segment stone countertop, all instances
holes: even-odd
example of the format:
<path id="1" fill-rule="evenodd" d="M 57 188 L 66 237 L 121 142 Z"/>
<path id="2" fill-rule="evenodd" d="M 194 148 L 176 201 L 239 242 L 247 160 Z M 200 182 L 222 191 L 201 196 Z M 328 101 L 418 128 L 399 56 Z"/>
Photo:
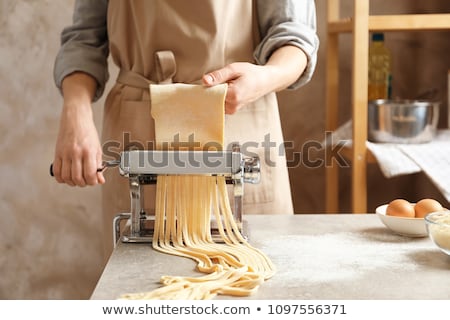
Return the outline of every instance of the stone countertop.
<path id="1" fill-rule="evenodd" d="M 320 300 L 335 299 L 450 299 L 450 257 L 437 249 L 428 237 L 412 238 L 397 235 L 388 230 L 374 214 L 301 214 L 297 215 L 247 215 L 244 219 L 248 222 L 250 243 L 267 254 L 277 267 L 277 273 L 262 285 L 253 296 L 238 299 L 262 299 L 266 300 L 285 299 L 316 299 Z M 195 263 L 188 259 L 160 253 L 152 249 L 150 244 L 133 244 L 119 243 L 112 255 L 90 299 L 113 300 L 125 293 L 150 291 L 160 286 L 159 280 L 162 275 L 196 276 L 201 274 L 195 271 Z M 219 296 L 218 299 L 234 299 L 233 297 Z"/>

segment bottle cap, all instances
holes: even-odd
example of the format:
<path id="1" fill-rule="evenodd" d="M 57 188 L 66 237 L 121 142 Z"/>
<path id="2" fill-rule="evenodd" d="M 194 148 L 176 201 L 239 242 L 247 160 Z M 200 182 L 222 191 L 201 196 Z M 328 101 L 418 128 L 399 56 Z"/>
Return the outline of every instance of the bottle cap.
<path id="1" fill-rule="evenodd" d="M 372 40 L 375 41 L 384 41 L 384 34 L 382 33 L 373 33 L 372 36 Z"/>

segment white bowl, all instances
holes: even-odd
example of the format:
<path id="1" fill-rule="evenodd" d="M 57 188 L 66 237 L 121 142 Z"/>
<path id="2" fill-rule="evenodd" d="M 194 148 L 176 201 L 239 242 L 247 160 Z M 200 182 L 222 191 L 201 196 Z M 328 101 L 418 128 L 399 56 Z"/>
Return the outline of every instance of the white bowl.
<path id="1" fill-rule="evenodd" d="M 425 220 L 422 218 L 409 218 L 392 216 L 386 215 L 386 209 L 389 204 L 385 204 L 380 206 L 376 208 L 376 213 L 379 218 L 384 225 L 389 229 L 395 233 L 399 235 L 411 237 L 424 237 L 428 236 Z"/>

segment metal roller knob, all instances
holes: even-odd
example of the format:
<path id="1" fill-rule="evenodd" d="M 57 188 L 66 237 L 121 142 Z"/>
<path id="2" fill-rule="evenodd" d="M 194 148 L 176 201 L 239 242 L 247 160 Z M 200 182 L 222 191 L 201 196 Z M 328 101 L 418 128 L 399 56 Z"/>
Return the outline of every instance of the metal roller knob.
<path id="1" fill-rule="evenodd" d="M 260 182 L 260 168 L 261 170 L 259 157 L 250 157 L 248 158 L 244 158 L 243 161 L 243 179 L 244 183 L 247 183 L 256 184 Z"/>

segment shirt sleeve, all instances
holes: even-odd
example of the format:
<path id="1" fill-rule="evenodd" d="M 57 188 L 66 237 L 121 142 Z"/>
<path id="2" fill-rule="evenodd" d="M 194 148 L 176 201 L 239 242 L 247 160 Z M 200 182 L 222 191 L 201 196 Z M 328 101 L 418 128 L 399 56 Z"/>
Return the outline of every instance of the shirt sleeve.
<path id="1" fill-rule="evenodd" d="M 316 12 L 314 0 L 257 0 L 257 12 L 261 41 L 256 48 L 254 52 L 254 57 L 257 63 L 262 65 L 266 64 L 273 52 L 284 45 L 293 45 L 303 50 L 307 57 L 308 61 L 306 69 L 296 82 L 290 85 L 288 89 L 295 89 L 305 84 L 310 81 L 314 72 L 317 61 L 317 54 L 319 46 L 319 39 L 317 35 L 316 16 Z"/>
<path id="2" fill-rule="evenodd" d="M 76 0 L 74 9 L 72 25 L 64 28 L 61 34 L 61 46 L 55 60 L 54 69 L 54 80 L 57 87 L 61 90 L 62 81 L 68 75 L 76 71 L 81 71 L 90 75 L 96 79 L 98 84 L 94 99 L 94 101 L 98 100 L 103 93 L 107 81 L 109 76 L 108 72 L 107 59 L 109 53 L 106 21 L 108 0 Z"/>

